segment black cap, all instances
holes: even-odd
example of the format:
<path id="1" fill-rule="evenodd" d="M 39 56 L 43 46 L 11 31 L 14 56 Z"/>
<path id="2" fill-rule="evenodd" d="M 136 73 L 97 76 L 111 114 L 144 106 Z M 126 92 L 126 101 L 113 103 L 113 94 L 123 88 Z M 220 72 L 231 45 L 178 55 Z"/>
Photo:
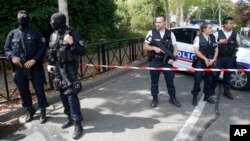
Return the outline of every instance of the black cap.
<path id="1" fill-rule="evenodd" d="M 21 10 L 17 12 L 19 13 L 17 14 L 24 14 L 28 15 L 28 12 L 25 10 Z"/>
<path id="2" fill-rule="evenodd" d="M 62 13 L 55 13 L 53 14 L 52 14 L 50 23 L 52 27 L 52 28 L 57 30 L 58 29 L 62 29 L 66 27 L 66 16 Z"/>

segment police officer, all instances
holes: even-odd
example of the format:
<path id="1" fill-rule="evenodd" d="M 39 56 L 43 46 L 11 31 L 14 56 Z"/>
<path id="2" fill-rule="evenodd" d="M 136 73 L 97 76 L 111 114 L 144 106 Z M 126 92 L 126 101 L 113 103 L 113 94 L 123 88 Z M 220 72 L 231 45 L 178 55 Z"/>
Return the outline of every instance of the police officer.
<path id="1" fill-rule="evenodd" d="M 34 115 L 36 111 L 32 105 L 32 100 L 31 93 L 29 89 L 29 81 L 31 81 L 36 94 L 38 100 L 38 104 L 40 108 L 40 123 L 42 124 L 46 122 L 46 107 L 48 107 L 48 102 L 47 102 L 44 90 L 44 74 L 42 62 L 46 52 L 45 45 L 45 40 L 39 31 L 29 26 L 29 16 L 26 10 L 22 10 L 17 13 L 17 19 L 19 26 L 18 28 L 13 30 L 8 34 L 4 47 L 5 53 L 7 57 L 13 65 L 13 73 L 14 81 L 18 88 L 22 100 L 22 104 L 26 111 L 26 116 L 25 121 L 28 122 L 32 121 Z"/>
<path id="2" fill-rule="evenodd" d="M 77 80 L 77 73 L 78 65 L 77 56 L 82 55 L 84 51 L 83 44 L 82 45 L 80 34 L 74 30 L 70 30 L 66 25 L 66 16 L 62 13 L 54 13 L 51 17 L 50 23 L 52 27 L 55 31 L 51 34 L 49 46 L 50 46 L 50 51 L 53 51 L 56 47 L 56 52 L 55 56 L 50 56 L 54 54 L 49 53 L 49 64 L 47 68 L 49 72 L 53 73 L 53 71 L 59 71 L 55 64 L 57 63 L 66 70 L 64 75 L 69 79 L 70 83 L 74 84 Z M 80 138 L 83 132 L 83 129 L 81 123 L 83 119 L 81 112 L 80 104 L 79 99 L 77 94 L 78 92 L 73 91 L 73 85 L 68 88 L 63 88 L 59 90 L 61 99 L 64 107 L 64 112 L 67 116 L 67 120 L 62 126 L 63 129 L 68 127 L 75 123 L 75 127 L 73 135 L 73 138 L 76 139 Z M 60 78 L 62 83 L 63 83 L 62 75 Z M 67 54 L 65 55 L 62 54 Z"/>
<path id="3" fill-rule="evenodd" d="M 165 22 L 165 17 L 163 16 L 157 16 L 155 22 L 155 28 L 154 28 L 147 33 L 146 39 L 144 43 L 144 50 L 148 51 L 149 53 L 149 66 L 152 67 L 158 67 L 171 68 L 173 63 L 174 63 L 174 59 L 168 58 L 164 61 L 164 51 L 162 50 L 158 47 L 151 44 L 152 42 L 156 42 L 160 44 L 164 43 L 163 44 L 163 46 L 176 56 L 177 52 L 176 39 L 173 33 L 169 30 L 165 28 L 166 23 Z M 177 101 L 176 96 L 176 92 L 174 84 L 174 72 L 170 71 L 163 71 L 164 76 L 168 90 L 168 93 L 170 97 L 169 102 L 174 105 L 181 108 L 181 104 Z M 155 70 L 150 70 L 151 80 L 151 94 L 153 98 L 151 105 L 151 107 L 157 107 L 158 103 L 158 94 L 159 92 L 158 87 L 158 83 L 161 71 Z"/>
<path id="4" fill-rule="evenodd" d="M 222 25 L 223 23 L 223 28 L 224 29 L 220 30 L 214 34 L 218 43 L 219 51 L 217 65 L 218 69 L 219 68 L 233 69 L 236 68 L 236 54 L 240 41 L 240 40 L 236 32 L 234 30 L 233 32 L 234 22 L 232 17 L 228 17 L 224 19 L 223 18 Z M 231 93 L 230 92 L 231 85 L 230 82 L 230 77 L 232 73 L 233 72 L 224 72 L 223 78 L 224 88 L 224 96 L 231 100 L 234 99 Z M 213 88 L 213 94 L 217 84 L 217 80 L 219 79 L 220 71 L 215 77 L 215 82 Z"/>
<path id="5" fill-rule="evenodd" d="M 193 67 L 198 68 L 209 68 L 213 66 L 217 58 L 218 54 L 218 50 L 215 37 L 212 33 L 212 25 L 209 23 L 203 22 L 200 26 L 200 35 L 197 36 L 194 41 L 194 50 L 196 59 L 194 61 Z M 211 72 L 205 72 L 205 75 L 204 74 L 204 72 L 198 71 L 197 70 L 194 74 L 194 82 L 193 89 L 191 92 L 193 96 L 193 98 L 192 102 L 193 106 L 197 106 L 198 102 L 197 97 L 201 89 L 200 84 L 204 75 L 204 91 L 203 91 L 205 95 L 204 97 L 204 101 L 206 101 L 212 104 L 214 103 L 214 100 L 209 96 L 211 96 L 213 79 L 213 73 Z"/>

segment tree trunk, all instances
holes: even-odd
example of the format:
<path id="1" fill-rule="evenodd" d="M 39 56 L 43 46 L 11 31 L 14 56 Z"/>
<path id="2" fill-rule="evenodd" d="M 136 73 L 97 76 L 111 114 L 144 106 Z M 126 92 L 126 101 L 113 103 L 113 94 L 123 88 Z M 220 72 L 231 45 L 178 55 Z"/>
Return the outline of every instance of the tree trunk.
<path id="1" fill-rule="evenodd" d="M 218 6 L 218 14 L 219 24 L 221 27 L 221 12 L 222 8 L 221 10 L 221 4 L 219 0 L 217 0 Z"/>
<path id="2" fill-rule="evenodd" d="M 180 10 L 180 16 L 179 21 L 180 19 L 179 24 L 181 27 L 183 24 L 184 17 L 183 8 L 184 4 L 183 3 L 185 2 L 181 3 Z"/>
<path id="3" fill-rule="evenodd" d="M 69 20 L 68 11 L 67 0 L 58 0 L 59 13 L 60 12 L 61 12 L 65 14 L 66 18 L 66 25 L 69 26 Z"/>
<path id="4" fill-rule="evenodd" d="M 169 4 L 169 0 L 165 0 L 166 4 L 166 23 L 169 28 L 170 26 L 170 15 Z"/>
<path id="5" fill-rule="evenodd" d="M 153 16 L 153 24 L 154 26 L 154 21 L 156 17 L 157 4 L 157 0 L 152 0 L 153 6 L 152 12 Z"/>

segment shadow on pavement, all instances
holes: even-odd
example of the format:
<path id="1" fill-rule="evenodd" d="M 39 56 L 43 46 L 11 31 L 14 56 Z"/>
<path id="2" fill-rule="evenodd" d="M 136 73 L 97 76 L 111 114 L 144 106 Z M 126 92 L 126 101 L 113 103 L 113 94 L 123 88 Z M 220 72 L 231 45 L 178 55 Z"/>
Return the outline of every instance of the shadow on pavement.
<path id="1" fill-rule="evenodd" d="M 82 113 L 87 116 L 85 116 L 85 120 L 83 123 L 85 131 L 85 133 L 107 132 L 111 132 L 116 133 L 123 132 L 127 129 L 136 129 L 140 128 L 153 129 L 155 124 L 157 124 L 161 121 L 152 118 L 136 117 L 127 117 L 119 115 L 113 114 L 103 114 L 95 110 L 89 109 L 82 109 Z"/>
<path id="2" fill-rule="evenodd" d="M 15 119 L 7 123 L 0 123 L 0 140 L 19 140 L 25 138 L 26 135 L 22 134 L 14 134 L 18 131 L 27 129 L 26 128 L 25 125 L 19 122 L 19 120 Z"/>

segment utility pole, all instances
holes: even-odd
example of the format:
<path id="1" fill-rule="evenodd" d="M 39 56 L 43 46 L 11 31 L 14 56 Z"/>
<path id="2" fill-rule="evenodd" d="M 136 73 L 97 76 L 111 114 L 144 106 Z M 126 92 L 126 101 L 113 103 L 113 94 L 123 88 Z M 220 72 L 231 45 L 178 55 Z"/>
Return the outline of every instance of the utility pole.
<path id="1" fill-rule="evenodd" d="M 65 14 L 66 18 L 66 25 L 69 26 L 69 20 L 68 11 L 67 0 L 58 0 L 59 13 L 60 12 L 61 12 Z"/>

